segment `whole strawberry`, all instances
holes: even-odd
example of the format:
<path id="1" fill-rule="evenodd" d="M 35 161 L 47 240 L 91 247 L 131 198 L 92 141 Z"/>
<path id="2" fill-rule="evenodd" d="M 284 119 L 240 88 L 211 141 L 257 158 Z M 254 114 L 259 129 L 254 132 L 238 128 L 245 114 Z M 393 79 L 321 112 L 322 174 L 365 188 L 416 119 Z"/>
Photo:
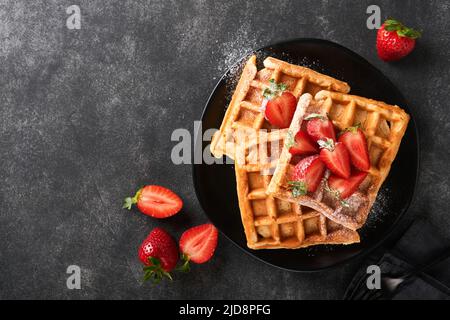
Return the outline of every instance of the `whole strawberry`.
<path id="1" fill-rule="evenodd" d="M 400 22 L 394 19 L 387 19 L 378 31 L 377 36 L 377 46 L 378 56 L 385 61 L 396 61 L 401 59 L 411 53 L 415 46 L 417 38 L 421 36 L 420 32 L 405 26 Z"/>
<path id="2" fill-rule="evenodd" d="M 175 267 L 179 258 L 178 248 L 174 239 L 164 230 L 160 228 L 154 228 L 140 246 L 138 252 L 139 258 L 145 266 L 144 269 L 144 280 L 151 280 L 155 283 L 158 283 L 164 276 L 172 280 L 170 273 Z"/>

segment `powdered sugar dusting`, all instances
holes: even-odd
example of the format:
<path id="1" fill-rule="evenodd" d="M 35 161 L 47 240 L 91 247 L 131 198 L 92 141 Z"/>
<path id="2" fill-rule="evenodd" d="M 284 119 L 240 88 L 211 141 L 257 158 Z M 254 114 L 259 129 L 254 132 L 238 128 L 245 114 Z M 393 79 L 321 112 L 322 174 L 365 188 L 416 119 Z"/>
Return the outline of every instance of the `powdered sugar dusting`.
<path id="1" fill-rule="evenodd" d="M 229 101 L 240 77 L 243 67 L 248 58 L 253 52 L 254 48 L 258 46 L 256 40 L 248 30 L 250 29 L 248 23 L 245 23 L 235 32 L 236 36 L 231 40 L 223 43 L 219 45 L 218 49 L 224 59 L 219 60 L 217 68 L 219 74 L 227 73 L 225 78 L 227 89 L 226 99 Z"/>
<path id="2" fill-rule="evenodd" d="M 386 187 L 381 189 L 373 205 L 366 222 L 363 228 L 374 228 L 378 225 L 391 213 L 389 209 L 389 204 L 391 201 L 391 196 L 390 198 L 391 193 L 389 188 Z"/>
<path id="3" fill-rule="evenodd" d="M 248 35 L 245 27 L 240 27 L 237 38 L 232 41 L 221 44 L 219 48 L 225 58 L 217 66 L 219 73 L 223 73 L 227 72 L 224 79 L 226 83 L 227 89 L 226 99 L 230 102 L 233 93 L 241 74 L 243 67 L 250 56 L 254 54 L 257 58 L 258 70 L 262 68 L 262 63 L 266 57 L 271 56 L 280 59 L 289 63 L 306 67 L 326 75 L 330 75 L 327 69 L 318 59 L 314 59 L 304 56 L 293 56 L 285 52 L 278 54 L 273 53 L 270 47 L 265 50 L 252 51 L 257 45 L 256 40 L 248 41 Z M 344 80 L 339 74 L 334 73 L 331 76 Z"/>
<path id="4" fill-rule="evenodd" d="M 236 63 L 240 59 L 251 53 L 257 45 L 256 39 L 248 33 L 249 27 L 248 23 L 244 23 L 236 32 L 236 37 L 230 41 L 225 42 L 219 45 L 219 52 L 223 55 L 224 59 L 218 63 L 218 71 L 221 73 L 225 73 L 229 69 L 233 67 Z"/>

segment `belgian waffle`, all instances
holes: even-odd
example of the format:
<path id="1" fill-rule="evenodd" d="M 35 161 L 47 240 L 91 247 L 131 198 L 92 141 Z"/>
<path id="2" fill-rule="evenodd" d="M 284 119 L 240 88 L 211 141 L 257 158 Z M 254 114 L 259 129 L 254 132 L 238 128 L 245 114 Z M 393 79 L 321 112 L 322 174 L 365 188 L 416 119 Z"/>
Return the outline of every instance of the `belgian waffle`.
<path id="1" fill-rule="evenodd" d="M 307 68 L 292 64 L 270 57 L 264 60 L 264 68 L 258 71 L 256 64 L 256 55 L 250 57 L 245 66 L 230 103 L 228 107 L 219 131 L 215 133 L 211 142 L 210 148 L 213 155 L 218 158 L 226 155 L 233 159 L 235 151 L 235 138 L 234 134 L 236 129 L 244 129 L 248 128 L 259 129 L 272 129 L 270 123 L 265 119 L 264 114 L 261 110 L 261 106 L 263 101 L 263 90 L 269 87 L 269 80 L 273 79 L 278 83 L 283 83 L 287 85 L 287 89 L 297 98 L 304 93 L 314 94 L 324 89 L 345 93 L 349 92 L 350 88 L 347 83 L 340 81 Z"/>
<path id="2" fill-rule="evenodd" d="M 306 206 L 276 198 L 266 193 L 269 184 L 272 178 L 270 172 L 276 165 L 279 156 L 270 152 L 275 144 L 281 152 L 287 132 L 286 130 L 274 130 L 270 132 L 256 131 L 244 137 L 248 140 L 245 143 L 239 139 L 237 144 L 235 166 L 237 190 L 242 221 L 246 236 L 248 247 L 252 249 L 276 249 L 285 248 L 292 249 L 324 244 L 348 244 L 355 243 L 360 241 L 358 233 L 343 226 L 327 218 L 318 211 Z"/>
<path id="3" fill-rule="evenodd" d="M 283 149 L 275 171 L 267 190 L 270 195 L 292 203 L 298 203 L 313 208 L 332 220 L 348 228 L 355 230 L 361 227 L 365 222 L 379 190 L 389 172 L 398 150 L 409 120 L 409 115 L 399 107 L 373 100 L 352 95 L 326 91 L 321 91 L 316 94 L 314 99 L 308 94 L 301 96 L 289 130 L 290 134 L 294 135 L 300 130 L 303 118 L 312 113 L 326 114 L 336 127 L 340 130 L 359 124 L 367 139 L 371 166 L 366 178 L 357 191 L 346 200 L 347 206 L 343 206 L 329 190 L 324 179 L 315 193 L 302 196 L 294 197 L 289 189 L 288 183 L 296 162 L 285 145 Z"/>

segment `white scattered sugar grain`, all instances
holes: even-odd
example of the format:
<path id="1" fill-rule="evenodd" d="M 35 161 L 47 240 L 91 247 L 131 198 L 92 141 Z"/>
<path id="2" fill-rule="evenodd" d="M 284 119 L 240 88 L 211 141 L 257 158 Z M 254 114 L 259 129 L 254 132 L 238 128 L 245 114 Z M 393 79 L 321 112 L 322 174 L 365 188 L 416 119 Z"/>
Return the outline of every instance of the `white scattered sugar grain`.
<path id="1" fill-rule="evenodd" d="M 219 50 L 223 57 L 222 61 L 219 62 L 217 67 L 219 72 L 224 73 L 229 69 L 235 65 L 239 60 L 248 54 L 252 52 L 257 46 L 257 42 L 253 34 L 249 33 L 249 23 L 244 23 L 236 30 L 235 35 L 231 40 L 223 43 L 219 45 Z"/>
<path id="2" fill-rule="evenodd" d="M 375 228 L 379 224 L 391 213 L 388 207 L 390 200 L 390 192 L 389 188 L 382 188 L 378 194 L 377 198 L 373 205 L 366 222 L 364 228 Z"/>
<path id="3" fill-rule="evenodd" d="M 242 68 L 247 60 L 252 54 L 256 54 L 258 65 L 261 66 L 263 60 L 269 55 L 292 64 L 303 66 L 324 74 L 329 74 L 328 70 L 319 60 L 303 56 L 293 56 L 285 52 L 275 55 L 270 53 L 270 47 L 265 51 L 254 51 L 259 45 L 257 40 L 252 32 L 248 23 L 244 23 L 235 31 L 232 39 L 228 41 L 219 44 L 217 40 L 219 57 L 217 65 L 217 73 L 220 74 L 228 73 L 224 79 L 227 89 L 226 98 L 227 102 L 225 108 L 227 107 L 241 74 Z M 335 70 L 334 73 L 329 75 L 345 81 L 339 72 Z"/>

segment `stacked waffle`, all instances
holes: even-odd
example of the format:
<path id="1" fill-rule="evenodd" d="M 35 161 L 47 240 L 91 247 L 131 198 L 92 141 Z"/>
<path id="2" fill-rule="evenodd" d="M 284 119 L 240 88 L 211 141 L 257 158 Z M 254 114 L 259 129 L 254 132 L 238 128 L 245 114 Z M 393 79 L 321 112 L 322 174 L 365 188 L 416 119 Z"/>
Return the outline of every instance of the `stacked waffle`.
<path id="1" fill-rule="evenodd" d="M 388 174 L 407 126 L 409 116 L 399 107 L 356 96 L 349 95 L 350 87 L 345 83 L 307 68 L 295 65 L 269 57 L 264 60 L 264 68 L 258 71 L 256 65 L 256 56 L 252 56 L 245 66 L 219 130 L 213 137 L 211 144 L 211 152 L 216 158 L 226 155 L 235 160 L 235 168 L 239 205 L 248 247 L 254 249 L 300 248 L 321 244 L 348 244 L 359 242 L 359 234 L 355 231 L 364 224 L 380 187 Z M 343 206 L 341 201 L 336 201 L 326 184 L 325 177 L 315 192 L 299 196 L 293 195 L 289 185 L 295 160 L 285 142 L 288 135 L 295 135 L 300 129 L 305 117 L 310 114 L 327 114 L 336 128 L 343 130 L 358 123 L 367 139 L 371 165 L 366 178 L 355 193 L 346 202 L 350 205 Z M 270 87 L 270 81 L 283 84 L 285 89 L 294 95 L 298 102 L 293 118 L 288 129 L 279 129 L 271 125 L 265 117 L 263 108 L 265 100 L 263 94 L 264 90 Z"/>

